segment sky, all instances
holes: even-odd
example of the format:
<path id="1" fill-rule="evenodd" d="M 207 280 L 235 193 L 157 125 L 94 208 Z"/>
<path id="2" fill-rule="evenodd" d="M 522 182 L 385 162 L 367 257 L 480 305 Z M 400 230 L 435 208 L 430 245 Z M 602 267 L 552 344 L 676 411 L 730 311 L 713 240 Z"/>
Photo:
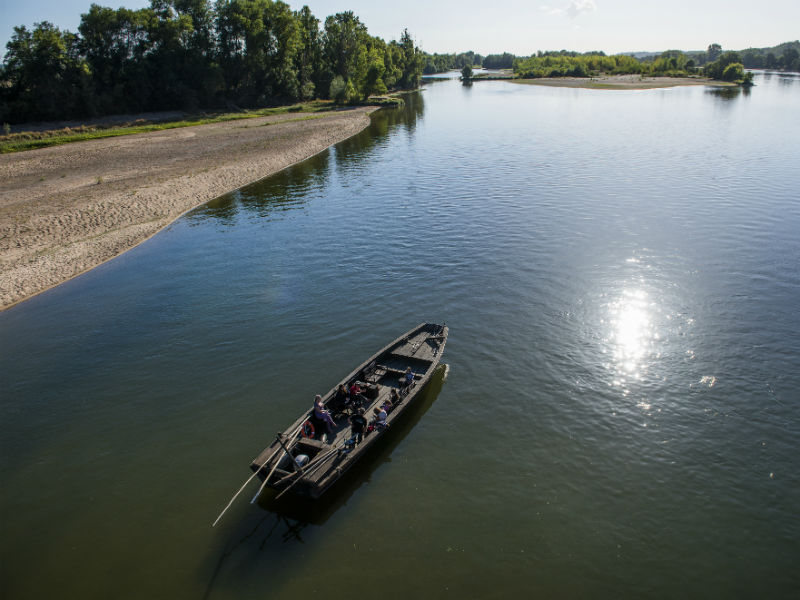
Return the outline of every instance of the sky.
<path id="1" fill-rule="evenodd" d="M 398 39 L 404 28 L 408 29 L 418 46 L 428 52 L 450 53 L 471 50 L 483 55 L 509 52 L 518 55 L 528 55 L 539 50 L 604 51 L 608 54 L 633 51 L 702 50 L 712 43 L 719 43 L 723 49 L 738 50 L 750 47 L 765 47 L 800 38 L 800 0 L 596 0 L 348 0 L 288 1 L 293 10 L 308 5 L 314 15 L 322 21 L 329 15 L 351 9 L 368 28 L 370 34 L 387 40 Z M 6 43 L 13 34 L 13 27 L 48 20 L 60 28 L 77 32 L 81 14 L 88 11 L 91 0 L 0 0 L 0 51 L 4 56 Z M 95 0 L 99 5 L 134 9 L 150 6 L 149 0 Z"/>

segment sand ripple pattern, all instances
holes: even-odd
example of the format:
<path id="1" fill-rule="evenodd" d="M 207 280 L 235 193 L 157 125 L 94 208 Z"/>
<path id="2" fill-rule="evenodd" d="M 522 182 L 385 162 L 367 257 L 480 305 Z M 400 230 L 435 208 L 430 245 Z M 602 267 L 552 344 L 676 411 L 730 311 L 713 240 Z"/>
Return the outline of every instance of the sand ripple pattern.
<path id="1" fill-rule="evenodd" d="M 367 127 L 372 108 L 366 107 L 339 111 L 304 120 L 301 113 L 218 123 L 93 141 L 0 156 L 0 310 L 91 269 L 146 240 L 188 210 L 225 193 L 262 178 L 313 155 Z"/>

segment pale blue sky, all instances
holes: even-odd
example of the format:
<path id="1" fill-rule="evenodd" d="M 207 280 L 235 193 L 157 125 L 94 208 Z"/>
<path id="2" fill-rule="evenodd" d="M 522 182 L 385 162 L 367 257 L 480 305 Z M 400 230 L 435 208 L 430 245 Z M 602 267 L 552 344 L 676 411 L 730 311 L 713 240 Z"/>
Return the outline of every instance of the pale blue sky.
<path id="1" fill-rule="evenodd" d="M 659 51 L 667 49 L 699 50 L 716 41 L 726 50 L 769 46 L 800 38 L 800 0 L 566 0 L 392 0 L 311 0 L 287 3 L 296 10 L 306 3 L 320 20 L 337 12 L 351 9 L 366 24 L 371 34 L 388 40 L 397 38 L 406 26 L 423 50 L 430 52 L 457 52 L 472 50 L 482 54 L 508 51 L 522 56 L 540 50 L 602 50 L 608 53 L 628 51 Z M 80 15 L 88 10 L 91 0 L 0 0 L 0 53 L 5 54 L 5 46 L 16 25 L 32 26 L 36 21 L 49 20 L 61 28 L 77 31 Z M 118 0 L 96 3 L 115 8 L 122 6 L 132 9 L 148 6 L 150 0 Z"/>

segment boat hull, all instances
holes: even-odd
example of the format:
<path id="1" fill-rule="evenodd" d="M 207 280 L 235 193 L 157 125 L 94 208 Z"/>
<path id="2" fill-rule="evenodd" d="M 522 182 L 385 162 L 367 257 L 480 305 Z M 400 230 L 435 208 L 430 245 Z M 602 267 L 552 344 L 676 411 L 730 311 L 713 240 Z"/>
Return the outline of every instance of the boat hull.
<path id="1" fill-rule="evenodd" d="M 253 460 L 250 466 L 258 475 L 266 487 L 276 490 L 279 496 L 288 493 L 318 498 L 324 493 L 351 468 L 383 437 L 390 434 L 392 427 L 414 403 L 430 380 L 440 361 L 449 331 L 446 325 L 422 323 L 392 341 L 353 370 L 322 397 L 323 404 L 334 414 L 335 425 L 325 437 L 321 436 L 322 424 L 315 420 L 311 409 L 304 413 Z M 336 391 L 341 384 L 348 388 L 356 381 L 364 391 L 358 403 L 354 400 L 341 410 L 336 405 Z M 360 407 L 366 418 L 371 422 L 360 439 L 352 427 L 349 417 L 357 412 Z M 392 403 L 383 420 L 378 413 L 395 391 L 400 399 Z M 405 386 L 405 371 L 410 367 L 413 374 L 413 382 Z"/>

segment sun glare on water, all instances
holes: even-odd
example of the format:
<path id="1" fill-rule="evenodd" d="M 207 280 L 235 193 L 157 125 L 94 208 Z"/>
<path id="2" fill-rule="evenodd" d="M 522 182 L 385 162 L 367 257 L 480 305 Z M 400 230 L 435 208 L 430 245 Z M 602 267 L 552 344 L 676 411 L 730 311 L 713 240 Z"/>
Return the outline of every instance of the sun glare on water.
<path id="1" fill-rule="evenodd" d="M 609 339 L 614 360 L 613 368 L 616 374 L 615 385 L 625 388 L 628 381 L 641 379 L 646 368 L 647 358 L 652 351 L 654 342 L 657 338 L 652 319 L 652 303 L 644 291 L 637 289 L 625 289 L 619 299 L 609 304 L 609 313 L 611 328 Z"/>

